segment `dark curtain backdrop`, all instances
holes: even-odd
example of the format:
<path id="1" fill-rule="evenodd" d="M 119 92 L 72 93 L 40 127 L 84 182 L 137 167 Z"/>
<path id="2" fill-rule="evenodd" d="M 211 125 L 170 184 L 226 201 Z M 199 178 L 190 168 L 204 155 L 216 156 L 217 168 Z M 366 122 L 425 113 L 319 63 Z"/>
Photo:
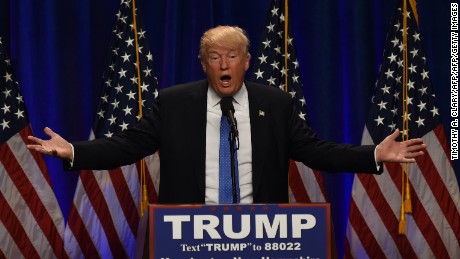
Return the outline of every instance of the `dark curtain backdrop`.
<path id="1" fill-rule="evenodd" d="M 100 95 L 110 36 L 120 1 L 116 0 L 71 0 L 67 1 L 49 0 L 0 0 L 0 33 L 3 42 L 9 49 L 13 66 L 24 96 L 33 130 L 40 137 L 45 137 L 42 130 L 47 125 L 70 141 L 87 139 Z M 311 126 L 320 137 L 341 142 L 359 144 L 383 51 L 385 40 L 398 0 L 289 0 L 289 20 L 297 52 Z M 155 61 L 155 72 L 162 88 L 204 77 L 197 57 L 200 36 L 208 28 L 221 24 L 237 25 L 247 30 L 251 40 L 251 52 L 255 60 L 269 6 L 270 0 L 242 0 L 214 1 L 210 0 L 166 1 L 138 0 L 137 3 Z M 450 1 L 419 0 L 418 7 L 420 25 L 430 72 L 447 135 L 450 141 Z M 353 175 L 348 173 L 333 174 L 325 173 L 327 193 L 331 201 L 338 251 L 342 254 Z M 47 163 L 57 197 L 65 217 L 68 215 L 79 172 L 63 172 L 61 161 L 47 157 Z M 459 170 L 456 162 L 457 179 Z"/>

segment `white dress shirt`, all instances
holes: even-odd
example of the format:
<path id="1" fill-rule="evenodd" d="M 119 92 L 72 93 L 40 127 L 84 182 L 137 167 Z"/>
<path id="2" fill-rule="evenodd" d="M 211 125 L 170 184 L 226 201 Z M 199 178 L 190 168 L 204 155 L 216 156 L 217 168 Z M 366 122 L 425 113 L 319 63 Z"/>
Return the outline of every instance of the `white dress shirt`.
<path id="1" fill-rule="evenodd" d="M 207 114 L 206 137 L 205 186 L 205 204 L 219 204 L 219 157 L 220 135 L 220 124 L 222 113 L 220 106 L 221 97 L 216 94 L 212 87 L 208 87 L 207 98 Z M 240 203 L 249 204 L 253 202 L 252 171 L 252 150 L 250 128 L 249 106 L 247 89 L 244 83 L 242 87 L 233 98 L 233 103 L 235 111 L 234 115 L 236 120 L 239 133 L 239 149 L 237 150 L 240 194 Z"/>

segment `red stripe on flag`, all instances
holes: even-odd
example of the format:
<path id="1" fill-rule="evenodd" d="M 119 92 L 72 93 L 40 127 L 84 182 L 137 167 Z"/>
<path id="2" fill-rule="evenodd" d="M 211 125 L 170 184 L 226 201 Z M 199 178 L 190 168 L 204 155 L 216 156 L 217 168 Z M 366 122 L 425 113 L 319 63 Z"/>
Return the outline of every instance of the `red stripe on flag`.
<path id="1" fill-rule="evenodd" d="M 91 258 L 96 256 L 96 255 L 100 256 L 97 249 L 94 244 L 92 239 L 77 209 L 76 208 L 73 202 L 72 205 L 69 216 L 68 222 L 73 223 L 68 225 L 72 232 L 75 239 L 79 245 L 82 252 L 85 258 Z"/>
<path id="2" fill-rule="evenodd" d="M 394 241 L 397 246 L 400 253 L 404 258 L 416 258 L 416 254 L 405 235 L 398 235 L 399 223 L 399 219 L 395 215 L 393 211 L 387 202 L 380 188 L 376 188 L 378 184 L 373 175 L 357 174 L 357 176 L 361 182 L 370 200 L 378 213 L 383 224 Z M 398 173 L 390 173 L 390 175 L 395 175 Z M 400 176 L 401 171 L 399 171 Z M 366 246 L 363 247 L 367 248 Z"/>
<path id="3" fill-rule="evenodd" d="M 295 161 L 291 160 L 290 159 L 289 174 L 289 185 L 294 196 L 296 200 L 296 202 L 301 203 L 310 203 L 311 201 L 309 196 L 306 190 L 301 177 Z"/>
<path id="4" fill-rule="evenodd" d="M 23 170 L 21 166 L 16 159 L 7 142 L 0 144 L 0 161 L 5 165 L 5 169 L 24 201 L 27 205 L 38 225 L 42 230 L 44 235 L 48 241 L 56 256 L 62 258 L 67 258 L 67 255 L 64 251 L 64 243 L 54 221 L 42 201 L 38 195 L 36 190 Z M 54 193 L 50 193 L 49 195 L 54 195 Z M 27 149 L 26 152 L 30 152 Z M 42 175 L 44 175 L 42 171 Z"/>
<path id="5" fill-rule="evenodd" d="M 2 208 L 0 215 L 0 219 L 7 230 L 22 253 L 25 258 L 39 258 L 40 256 L 27 235 L 21 223 L 14 212 L 9 206 L 2 193 L 0 191 L 0 208 Z"/>
<path id="6" fill-rule="evenodd" d="M 367 255 L 371 258 L 384 258 L 386 257 L 378 242 L 367 224 L 367 222 L 360 212 L 353 199 L 351 199 L 350 204 L 349 212 L 349 216 L 350 222 L 358 237 L 363 246 L 366 250 Z M 350 258 L 354 257 L 350 254 Z"/>
<path id="7" fill-rule="evenodd" d="M 137 231 L 139 219 L 139 215 L 138 210 L 125 178 L 124 177 L 121 168 L 117 168 L 112 170 L 109 170 L 109 172 L 113 187 L 118 198 L 121 209 L 122 209 L 128 224 L 134 236 L 137 236 Z"/>
<path id="8" fill-rule="evenodd" d="M 158 203 L 158 196 L 157 191 L 154 185 L 152 177 L 149 170 L 147 166 L 144 166 L 146 179 L 147 189 L 148 200 L 149 204 L 152 203 Z M 146 163 L 145 160 L 141 160 L 137 162 L 136 163 L 136 167 L 138 172 L 141 172 L 141 167 L 140 163 Z M 139 183 L 141 183 L 141 173 L 138 173 Z M 141 198 L 142 200 L 142 186 L 140 186 L 140 190 Z"/>
<path id="9" fill-rule="evenodd" d="M 441 236 L 439 234 L 432 220 L 423 206 L 423 205 L 413 187 L 410 183 L 411 191 L 411 201 L 413 210 L 411 214 L 418 228 L 426 240 L 432 251 L 437 254 L 447 256 L 447 257 L 440 257 L 446 259 L 448 256 L 447 248 L 442 244 L 442 246 L 434 245 L 433 241 L 438 240 L 442 242 Z M 401 180 L 402 168 L 400 164 L 394 163 L 386 163 L 385 165 L 387 168 L 388 172 L 394 183 L 397 187 L 401 194 Z M 403 256 L 405 254 L 401 253 Z"/>
<path id="10" fill-rule="evenodd" d="M 47 169 L 46 164 L 42 156 L 39 152 L 30 152 L 41 172 L 43 172 L 43 175 L 46 180 L 51 188 L 52 188 L 52 183 Z M 29 143 L 30 142 L 27 137 L 29 136 L 33 136 L 33 133 L 29 124 L 27 126 L 22 129 L 19 133 L 20 136 L 25 144 Z"/>
<path id="11" fill-rule="evenodd" d="M 324 182 L 322 175 L 322 172 L 317 170 L 312 170 L 315 177 L 317 181 L 320 188 L 321 192 L 323 196 L 326 201 L 328 200 Z"/>
<path id="12" fill-rule="evenodd" d="M 105 199 L 100 199 L 104 196 L 95 178 L 93 171 L 83 170 L 80 174 L 80 178 L 83 186 L 86 192 L 96 214 L 103 228 L 113 256 L 128 257 L 123 247 L 124 247 L 120 240 L 113 221 L 108 205 L 105 201 Z"/>

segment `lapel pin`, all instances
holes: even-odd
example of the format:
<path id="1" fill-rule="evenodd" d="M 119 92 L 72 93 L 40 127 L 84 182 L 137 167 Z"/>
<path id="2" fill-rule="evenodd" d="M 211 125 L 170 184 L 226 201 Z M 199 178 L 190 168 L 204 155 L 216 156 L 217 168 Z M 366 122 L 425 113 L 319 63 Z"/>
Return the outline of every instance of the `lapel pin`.
<path id="1" fill-rule="evenodd" d="M 259 110 L 259 117 L 264 117 L 265 116 L 265 112 L 261 110 Z"/>

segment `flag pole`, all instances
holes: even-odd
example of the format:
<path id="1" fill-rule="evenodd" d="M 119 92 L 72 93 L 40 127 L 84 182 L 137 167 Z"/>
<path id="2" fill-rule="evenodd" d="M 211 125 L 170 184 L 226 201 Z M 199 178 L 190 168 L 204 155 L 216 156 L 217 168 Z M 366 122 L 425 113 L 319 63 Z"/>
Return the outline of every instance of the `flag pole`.
<path id="1" fill-rule="evenodd" d="M 140 72 L 139 51 L 139 47 L 137 31 L 136 14 L 136 9 L 135 0 L 132 0 L 132 7 L 133 27 L 135 43 L 136 63 L 137 80 L 138 88 L 138 111 L 139 119 L 143 117 L 142 110 L 142 98 L 141 79 Z M 145 177 L 145 161 L 143 158 L 140 162 L 140 190 L 141 194 L 140 209 L 140 214 L 142 217 L 147 207 L 148 202 L 147 189 Z"/>

